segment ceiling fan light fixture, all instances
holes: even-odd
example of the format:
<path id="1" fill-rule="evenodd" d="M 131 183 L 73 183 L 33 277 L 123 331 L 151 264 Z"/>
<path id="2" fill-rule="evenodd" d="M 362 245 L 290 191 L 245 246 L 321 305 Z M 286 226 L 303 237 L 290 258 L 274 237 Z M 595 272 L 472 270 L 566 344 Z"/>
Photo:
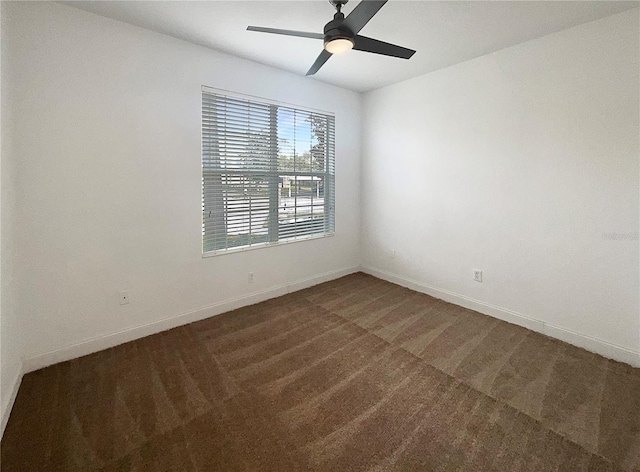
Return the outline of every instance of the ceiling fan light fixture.
<path id="1" fill-rule="evenodd" d="M 324 47 L 326 51 L 332 54 L 338 54 L 345 53 L 351 50 L 355 45 L 353 40 L 349 38 L 334 38 L 325 42 Z"/>

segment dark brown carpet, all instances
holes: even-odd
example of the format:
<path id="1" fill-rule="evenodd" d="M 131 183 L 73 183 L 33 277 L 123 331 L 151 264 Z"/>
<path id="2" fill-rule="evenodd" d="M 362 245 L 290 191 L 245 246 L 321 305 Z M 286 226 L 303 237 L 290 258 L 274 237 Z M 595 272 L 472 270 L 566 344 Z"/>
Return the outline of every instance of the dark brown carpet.
<path id="1" fill-rule="evenodd" d="M 640 371 L 527 330 L 359 273 L 328 283 L 34 372 L 25 376 L 1 445 L 2 471 L 125 470 L 150 471 L 291 471 L 422 470 L 583 471 L 633 470 L 640 467 Z"/>

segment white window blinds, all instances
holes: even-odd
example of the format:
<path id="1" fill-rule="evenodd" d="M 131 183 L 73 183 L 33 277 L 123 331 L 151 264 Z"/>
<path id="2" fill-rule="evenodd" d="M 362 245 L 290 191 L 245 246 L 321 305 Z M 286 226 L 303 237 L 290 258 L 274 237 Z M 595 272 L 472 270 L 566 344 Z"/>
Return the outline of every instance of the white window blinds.
<path id="1" fill-rule="evenodd" d="M 204 88 L 202 94 L 202 166 L 203 252 L 218 252 L 236 248 L 244 248 L 334 233 L 334 204 L 335 154 L 334 116 L 222 93 Z"/>

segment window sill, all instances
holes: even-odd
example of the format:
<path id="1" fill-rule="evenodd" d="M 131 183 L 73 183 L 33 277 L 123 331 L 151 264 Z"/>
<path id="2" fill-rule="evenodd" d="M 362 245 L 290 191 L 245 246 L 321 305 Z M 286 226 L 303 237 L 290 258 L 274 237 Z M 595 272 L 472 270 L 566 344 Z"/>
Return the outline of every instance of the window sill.
<path id="1" fill-rule="evenodd" d="M 296 243 L 305 241 L 321 239 L 335 236 L 335 232 L 326 234 L 309 236 L 297 238 L 293 238 L 276 242 L 262 243 L 250 246 L 245 246 L 223 250 L 217 251 L 210 251 L 202 254 L 202 258 L 214 257 L 260 249 L 274 247 Z"/>

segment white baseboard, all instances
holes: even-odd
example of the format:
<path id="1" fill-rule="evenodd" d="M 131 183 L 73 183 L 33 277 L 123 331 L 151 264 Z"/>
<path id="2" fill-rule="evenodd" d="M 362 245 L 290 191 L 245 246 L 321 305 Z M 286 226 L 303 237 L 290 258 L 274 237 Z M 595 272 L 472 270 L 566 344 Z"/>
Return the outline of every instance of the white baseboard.
<path id="1" fill-rule="evenodd" d="M 356 266 L 318 275 L 304 280 L 285 285 L 278 286 L 262 291 L 253 293 L 246 296 L 228 300 L 212 305 L 143 325 L 87 340 L 64 348 L 27 357 L 23 361 L 24 373 L 29 372 L 106 349 L 153 334 L 154 334 L 230 311 L 236 309 L 257 303 L 342 277 L 358 271 L 360 267 Z"/>
<path id="2" fill-rule="evenodd" d="M 3 435 L 9 419 L 10 415 L 12 409 L 22 380 L 23 374 L 23 366 L 21 365 L 12 382 L 10 395 L 8 401 L 5 403 L 3 398 L 2 412 L 0 422 L 0 439 Z"/>
<path id="3" fill-rule="evenodd" d="M 387 272 L 370 267 L 362 266 L 361 271 L 376 277 L 434 297 L 529 329 L 560 340 L 598 354 L 611 359 L 626 363 L 635 367 L 640 367 L 640 353 L 590 336 L 574 332 L 565 328 L 552 325 L 547 323 L 507 309 L 489 304 L 457 293 L 431 286 L 408 279 L 396 274 Z"/>

